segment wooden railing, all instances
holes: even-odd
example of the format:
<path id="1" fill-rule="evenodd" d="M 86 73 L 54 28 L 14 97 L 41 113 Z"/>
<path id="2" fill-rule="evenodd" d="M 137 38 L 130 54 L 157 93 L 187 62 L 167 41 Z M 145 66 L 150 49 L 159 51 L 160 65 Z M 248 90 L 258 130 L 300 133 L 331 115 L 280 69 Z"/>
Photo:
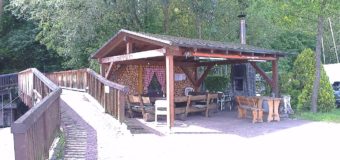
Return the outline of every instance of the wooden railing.
<path id="1" fill-rule="evenodd" d="M 54 83 L 59 85 L 61 87 L 76 89 L 80 90 L 84 90 L 97 100 L 105 109 L 105 112 L 110 114 L 121 122 L 125 121 L 124 120 L 125 99 L 128 92 L 128 87 L 113 82 L 106 79 L 98 74 L 94 71 L 90 69 L 81 69 L 79 70 L 63 71 L 46 74 L 47 77 L 51 79 Z"/>
<path id="2" fill-rule="evenodd" d="M 14 74 L 6 74 L 0 75 L 0 91 L 3 88 L 15 86 L 19 85 L 18 84 L 18 74 L 16 73 L 12 73 Z"/>
<path id="3" fill-rule="evenodd" d="M 18 74 L 18 82 L 19 94 L 24 103 L 30 107 L 30 108 L 25 114 L 15 121 L 11 128 L 11 132 L 13 133 L 15 154 L 15 159 L 19 160 L 23 159 L 27 160 L 48 159 L 49 149 L 60 127 L 60 111 L 59 104 L 61 89 L 36 69 L 33 68 L 23 71 Z"/>

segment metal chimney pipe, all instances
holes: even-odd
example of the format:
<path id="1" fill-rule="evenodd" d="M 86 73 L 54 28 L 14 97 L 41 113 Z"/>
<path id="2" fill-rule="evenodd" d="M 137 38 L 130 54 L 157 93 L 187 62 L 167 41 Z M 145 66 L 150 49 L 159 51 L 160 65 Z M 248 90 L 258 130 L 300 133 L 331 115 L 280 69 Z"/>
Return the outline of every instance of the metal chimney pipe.
<path id="1" fill-rule="evenodd" d="M 241 14 L 237 16 L 240 18 L 240 43 L 242 44 L 246 44 L 246 22 L 245 18 L 246 16 L 245 14 Z"/>

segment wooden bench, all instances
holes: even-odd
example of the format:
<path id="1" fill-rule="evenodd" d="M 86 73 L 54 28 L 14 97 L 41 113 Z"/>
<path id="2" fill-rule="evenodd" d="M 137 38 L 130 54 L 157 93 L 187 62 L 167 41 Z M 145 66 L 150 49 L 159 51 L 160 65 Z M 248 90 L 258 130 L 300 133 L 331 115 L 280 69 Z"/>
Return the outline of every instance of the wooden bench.
<path id="1" fill-rule="evenodd" d="M 209 117 L 210 111 L 214 110 L 215 108 L 217 111 L 217 105 L 216 101 L 217 101 L 218 94 L 209 94 L 207 95 L 189 95 L 187 101 L 187 105 L 185 111 L 185 115 L 187 118 L 188 113 L 201 112 L 207 117 Z"/>
<path id="2" fill-rule="evenodd" d="M 253 123 L 258 122 L 263 122 L 263 109 L 257 105 L 257 100 L 256 98 L 240 96 L 236 96 L 236 100 L 238 105 L 238 117 L 241 118 L 246 118 L 247 114 L 247 112 L 249 109 L 252 113 L 252 121 Z"/>
<path id="3" fill-rule="evenodd" d="M 128 95 L 127 97 L 127 101 L 128 111 L 130 115 L 131 119 L 132 118 L 134 117 L 136 113 L 139 114 L 141 114 L 144 120 L 147 121 L 152 121 L 154 118 L 155 107 L 152 104 L 149 97 L 143 97 L 139 95 Z"/>

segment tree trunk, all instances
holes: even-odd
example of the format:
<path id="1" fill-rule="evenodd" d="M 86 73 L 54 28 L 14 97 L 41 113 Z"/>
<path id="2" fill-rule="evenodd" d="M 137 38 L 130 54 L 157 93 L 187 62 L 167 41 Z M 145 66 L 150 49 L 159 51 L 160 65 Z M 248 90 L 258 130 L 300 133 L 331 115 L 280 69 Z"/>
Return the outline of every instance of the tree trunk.
<path id="1" fill-rule="evenodd" d="M 163 24 L 163 31 L 164 33 L 168 33 L 169 31 L 169 5 L 170 7 L 169 3 L 169 0 L 162 0 L 163 8 L 164 19 Z"/>
<path id="2" fill-rule="evenodd" d="M 311 106 L 311 112 L 316 113 L 317 111 L 317 106 L 318 94 L 320 82 L 321 61 L 321 47 L 322 43 L 321 42 L 323 34 L 323 29 L 324 19 L 322 15 L 319 15 L 318 18 L 318 24 L 317 29 L 318 27 L 317 36 L 316 51 L 316 57 L 315 55 L 316 61 L 316 66 L 315 79 L 313 85 L 312 99 Z"/>
<path id="3" fill-rule="evenodd" d="M 197 38 L 200 39 L 202 39 L 201 22 L 201 18 L 200 20 L 201 17 L 198 15 L 196 15 L 196 19 L 195 23 L 196 27 Z"/>
<path id="4" fill-rule="evenodd" d="M 2 16 L 3 8 L 3 0 L 0 0 L 0 18 Z"/>

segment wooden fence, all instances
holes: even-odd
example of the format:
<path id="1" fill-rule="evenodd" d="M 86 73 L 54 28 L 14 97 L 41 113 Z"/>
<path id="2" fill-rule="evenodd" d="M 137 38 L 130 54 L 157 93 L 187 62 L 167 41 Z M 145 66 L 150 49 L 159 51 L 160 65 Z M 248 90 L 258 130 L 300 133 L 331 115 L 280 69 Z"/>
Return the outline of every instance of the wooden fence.
<path id="1" fill-rule="evenodd" d="M 14 139 L 15 158 L 19 160 L 23 159 L 27 160 L 48 159 L 49 149 L 59 130 L 60 126 L 60 110 L 59 105 L 61 89 L 36 69 L 32 68 L 21 72 L 18 75 L 18 83 L 19 93 L 24 103 L 30 107 L 30 108 L 25 114 L 15 121 L 11 128 L 11 132 L 13 133 Z"/>
<path id="2" fill-rule="evenodd" d="M 18 74 L 16 73 L 12 73 L 14 74 L 6 74 L 0 75 L 0 90 L 7 87 L 17 86 L 18 84 Z"/>
<path id="3" fill-rule="evenodd" d="M 81 70 L 76 70 L 56 72 L 46 74 L 47 77 L 51 79 L 54 83 L 59 85 L 61 87 L 83 90 L 90 94 L 93 97 L 105 108 L 105 112 L 108 113 L 117 119 L 122 123 L 124 120 L 125 98 L 128 91 L 128 87 L 113 82 L 106 79 L 98 74 L 94 71 L 90 69 L 79 69 Z"/>

